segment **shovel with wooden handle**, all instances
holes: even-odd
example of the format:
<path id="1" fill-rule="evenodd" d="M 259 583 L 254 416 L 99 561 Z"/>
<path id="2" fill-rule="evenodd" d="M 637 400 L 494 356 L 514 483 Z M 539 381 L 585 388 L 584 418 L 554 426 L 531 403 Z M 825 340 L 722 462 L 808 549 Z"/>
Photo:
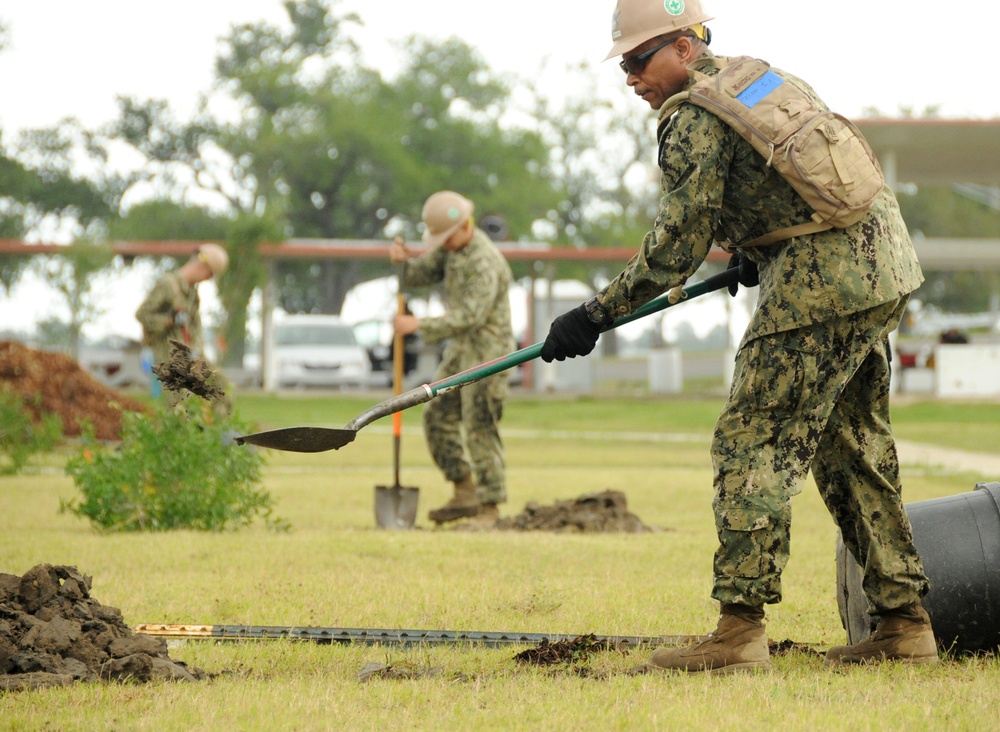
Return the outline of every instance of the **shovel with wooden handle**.
<path id="1" fill-rule="evenodd" d="M 310 427 L 292 427 L 253 434 L 234 438 L 238 444 L 250 444 L 273 449 L 300 452 L 321 452 L 340 448 L 354 441 L 358 431 L 375 420 L 426 402 L 443 393 L 466 385 L 534 359 L 540 356 L 542 343 L 537 343 L 515 352 L 429 384 L 425 384 L 367 409 L 341 429 Z M 738 281 L 739 268 L 732 268 L 682 289 L 676 288 L 645 304 L 630 315 L 614 321 L 608 328 L 611 329 L 663 310 L 685 300 L 727 287 Z"/>
<path id="2" fill-rule="evenodd" d="M 401 485 L 400 475 L 402 412 L 397 410 L 393 415 L 393 449 L 394 483 L 390 486 L 376 486 L 375 490 L 374 505 L 376 521 L 379 528 L 398 530 L 403 529 L 413 529 L 418 507 L 419 489 L 415 487 L 405 487 Z M 397 332 L 393 341 L 393 393 L 397 397 L 401 394 L 404 366 L 405 349 L 404 336 Z M 406 307 L 404 295 L 400 291 L 397 295 L 397 314 L 405 314 Z"/>

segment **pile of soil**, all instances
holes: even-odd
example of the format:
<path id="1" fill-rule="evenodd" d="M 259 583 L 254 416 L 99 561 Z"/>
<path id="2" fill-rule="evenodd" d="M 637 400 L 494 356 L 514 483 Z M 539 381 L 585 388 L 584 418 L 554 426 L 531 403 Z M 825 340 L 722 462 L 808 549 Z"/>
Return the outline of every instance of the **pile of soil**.
<path id="1" fill-rule="evenodd" d="M 165 639 L 135 633 L 124 624 L 120 610 L 101 604 L 90 596 L 92 578 L 81 574 L 75 567 L 41 564 L 21 576 L 0 573 L 0 691 L 67 685 L 77 681 L 115 681 L 146 682 L 155 679 L 194 681 L 207 677 L 204 672 L 171 660 L 167 654 Z"/>
<path id="2" fill-rule="evenodd" d="M 149 412 L 146 406 L 103 385 L 92 377 L 72 358 L 63 354 L 35 350 L 13 341 L 0 341 L 0 391 L 10 392 L 22 398 L 26 409 L 37 421 L 44 415 L 54 414 L 61 420 L 63 436 L 79 437 L 84 421 L 91 423 L 96 438 L 102 440 L 118 440 L 121 436 L 121 417 L 123 411 Z"/>
<path id="3" fill-rule="evenodd" d="M 593 654 L 600 651 L 614 650 L 614 646 L 608 640 L 598 640 L 594 634 L 588 634 L 569 639 L 564 639 L 551 642 L 547 639 L 542 639 L 541 643 L 536 646 L 520 652 L 514 656 L 514 660 L 519 663 L 543 666 L 583 662 Z"/>
<path id="4" fill-rule="evenodd" d="M 609 489 L 602 492 L 586 494 L 570 500 L 558 501 L 549 506 L 542 506 L 533 501 L 529 502 L 522 513 L 512 517 L 501 518 L 494 528 L 500 530 L 571 532 L 576 533 L 643 533 L 657 530 L 646 525 L 634 514 L 628 511 L 626 496 L 620 491 Z"/>

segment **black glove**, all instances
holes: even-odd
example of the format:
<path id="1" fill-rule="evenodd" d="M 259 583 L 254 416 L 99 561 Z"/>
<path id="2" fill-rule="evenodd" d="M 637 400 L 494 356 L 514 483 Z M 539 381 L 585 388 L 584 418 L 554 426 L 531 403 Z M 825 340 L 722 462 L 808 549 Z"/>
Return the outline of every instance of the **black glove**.
<path id="1" fill-rule="evenodd" d="M 727 266 L 727 270 L 735 268 L 739 268 L 738 281 L 733 283 L 728 286 L 728 290 L 730 295 L 735 297 L 740 285 L 747 287 L 755 287 L 759 285 L 759 275 L 756 263 L 743 255 L 739 252 L 735 252 L 731 257 Z"/>
<path id="2" fill-rule="evenodd" d="M 554 360 L 563 361 L 568 357 L 585 356 L 593 351 L 601 331 L 601 326 L 590 321 L 583 304 L 557 317 L 553 322 L 541 350 L 541 359 L 548 363 Z"/>

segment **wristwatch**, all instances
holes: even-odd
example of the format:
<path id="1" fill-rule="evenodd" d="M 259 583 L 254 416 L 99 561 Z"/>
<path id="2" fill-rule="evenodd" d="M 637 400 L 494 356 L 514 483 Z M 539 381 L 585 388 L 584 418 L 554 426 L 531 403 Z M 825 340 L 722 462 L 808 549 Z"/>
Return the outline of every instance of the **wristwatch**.
<path id="1" fill-rule="evenodd" d="M 603 326 L 611 322 L 612 318 L 605 307 L 601 305 L 595 296 L 584 303 L 584 308 L 588 318 L 594 325 Z"/>

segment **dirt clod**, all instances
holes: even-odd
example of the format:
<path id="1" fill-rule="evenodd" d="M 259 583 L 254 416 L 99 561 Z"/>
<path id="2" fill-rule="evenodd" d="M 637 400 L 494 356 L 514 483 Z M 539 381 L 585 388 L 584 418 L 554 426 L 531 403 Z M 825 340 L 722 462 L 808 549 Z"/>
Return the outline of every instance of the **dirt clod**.
<path id="1" fill-rule="evenodd" d="M 187 345 L 179 341 L 171 340 L 172 348 L 170 361 L 153 367 L 153 372 L 166 390 L 177 392 L 186 390 L 208 401 L 221 400 L 225 395 L 223 389 L 212 382 L 214 371 L 204 358 L 194 355 Z"/>
<path id="2" fill-rule="evenodd" d="M 49 414 L 58 416 L 62 424 L 62 435 L 69 437 L 80 436 L 84 421 L 91 424 L 96 438 L 102 440 L 118 440 L 121 436 L 121 416 L 124 411 L 149 412 L 145 405 L 106 387 L 92 377 L 72 358 L 63 354 L 34 350 L 14 341 L 0 341 L 0 390 L 12 393 L 23 399 L 24 407 L 36 421 Z"/>
<path id="3" fill-rule="evenodd" d="M 146 682 L 157 679 L 195 681 L 206 677 L 205 673 L 169 659 L 164 639 L 133 632 L 123 621 L 120 610 L 101 604 L 90 596 L 92 578 L 82 574 L 74 567 L 40 564 L 21 576 L 0 573 L 0 689 L 9 691 L 65 685 L 78 681 Z"/>
<path id="4" fill-rule="evenodd" d="M 609 489 L 604 491 L 582 495 L 574 499 L 557 501 L 548 506 L 543 506 L 534 501 L 527 503 L 523 512 L 515 516 L 501 518 L 494 527 L 499 530 L 571 532 L 578 533 L 643 533 L 657 530 L 646 525 L 634 514 L 628 511 L 626 495 L 620 491 Z"/>
<path id="5" fill-rule="evenodd" d="M 520 652 L 514 656 L 514 660 L 520 663 L 530 664 L 542 666 L 577 663 L 583 661 L 595 652 L 610 650 L 614 647 L 605 640 L 598 640 L 594 634 L 590 634 L 551 642 L 546 637 L 536 646 Z"/>

